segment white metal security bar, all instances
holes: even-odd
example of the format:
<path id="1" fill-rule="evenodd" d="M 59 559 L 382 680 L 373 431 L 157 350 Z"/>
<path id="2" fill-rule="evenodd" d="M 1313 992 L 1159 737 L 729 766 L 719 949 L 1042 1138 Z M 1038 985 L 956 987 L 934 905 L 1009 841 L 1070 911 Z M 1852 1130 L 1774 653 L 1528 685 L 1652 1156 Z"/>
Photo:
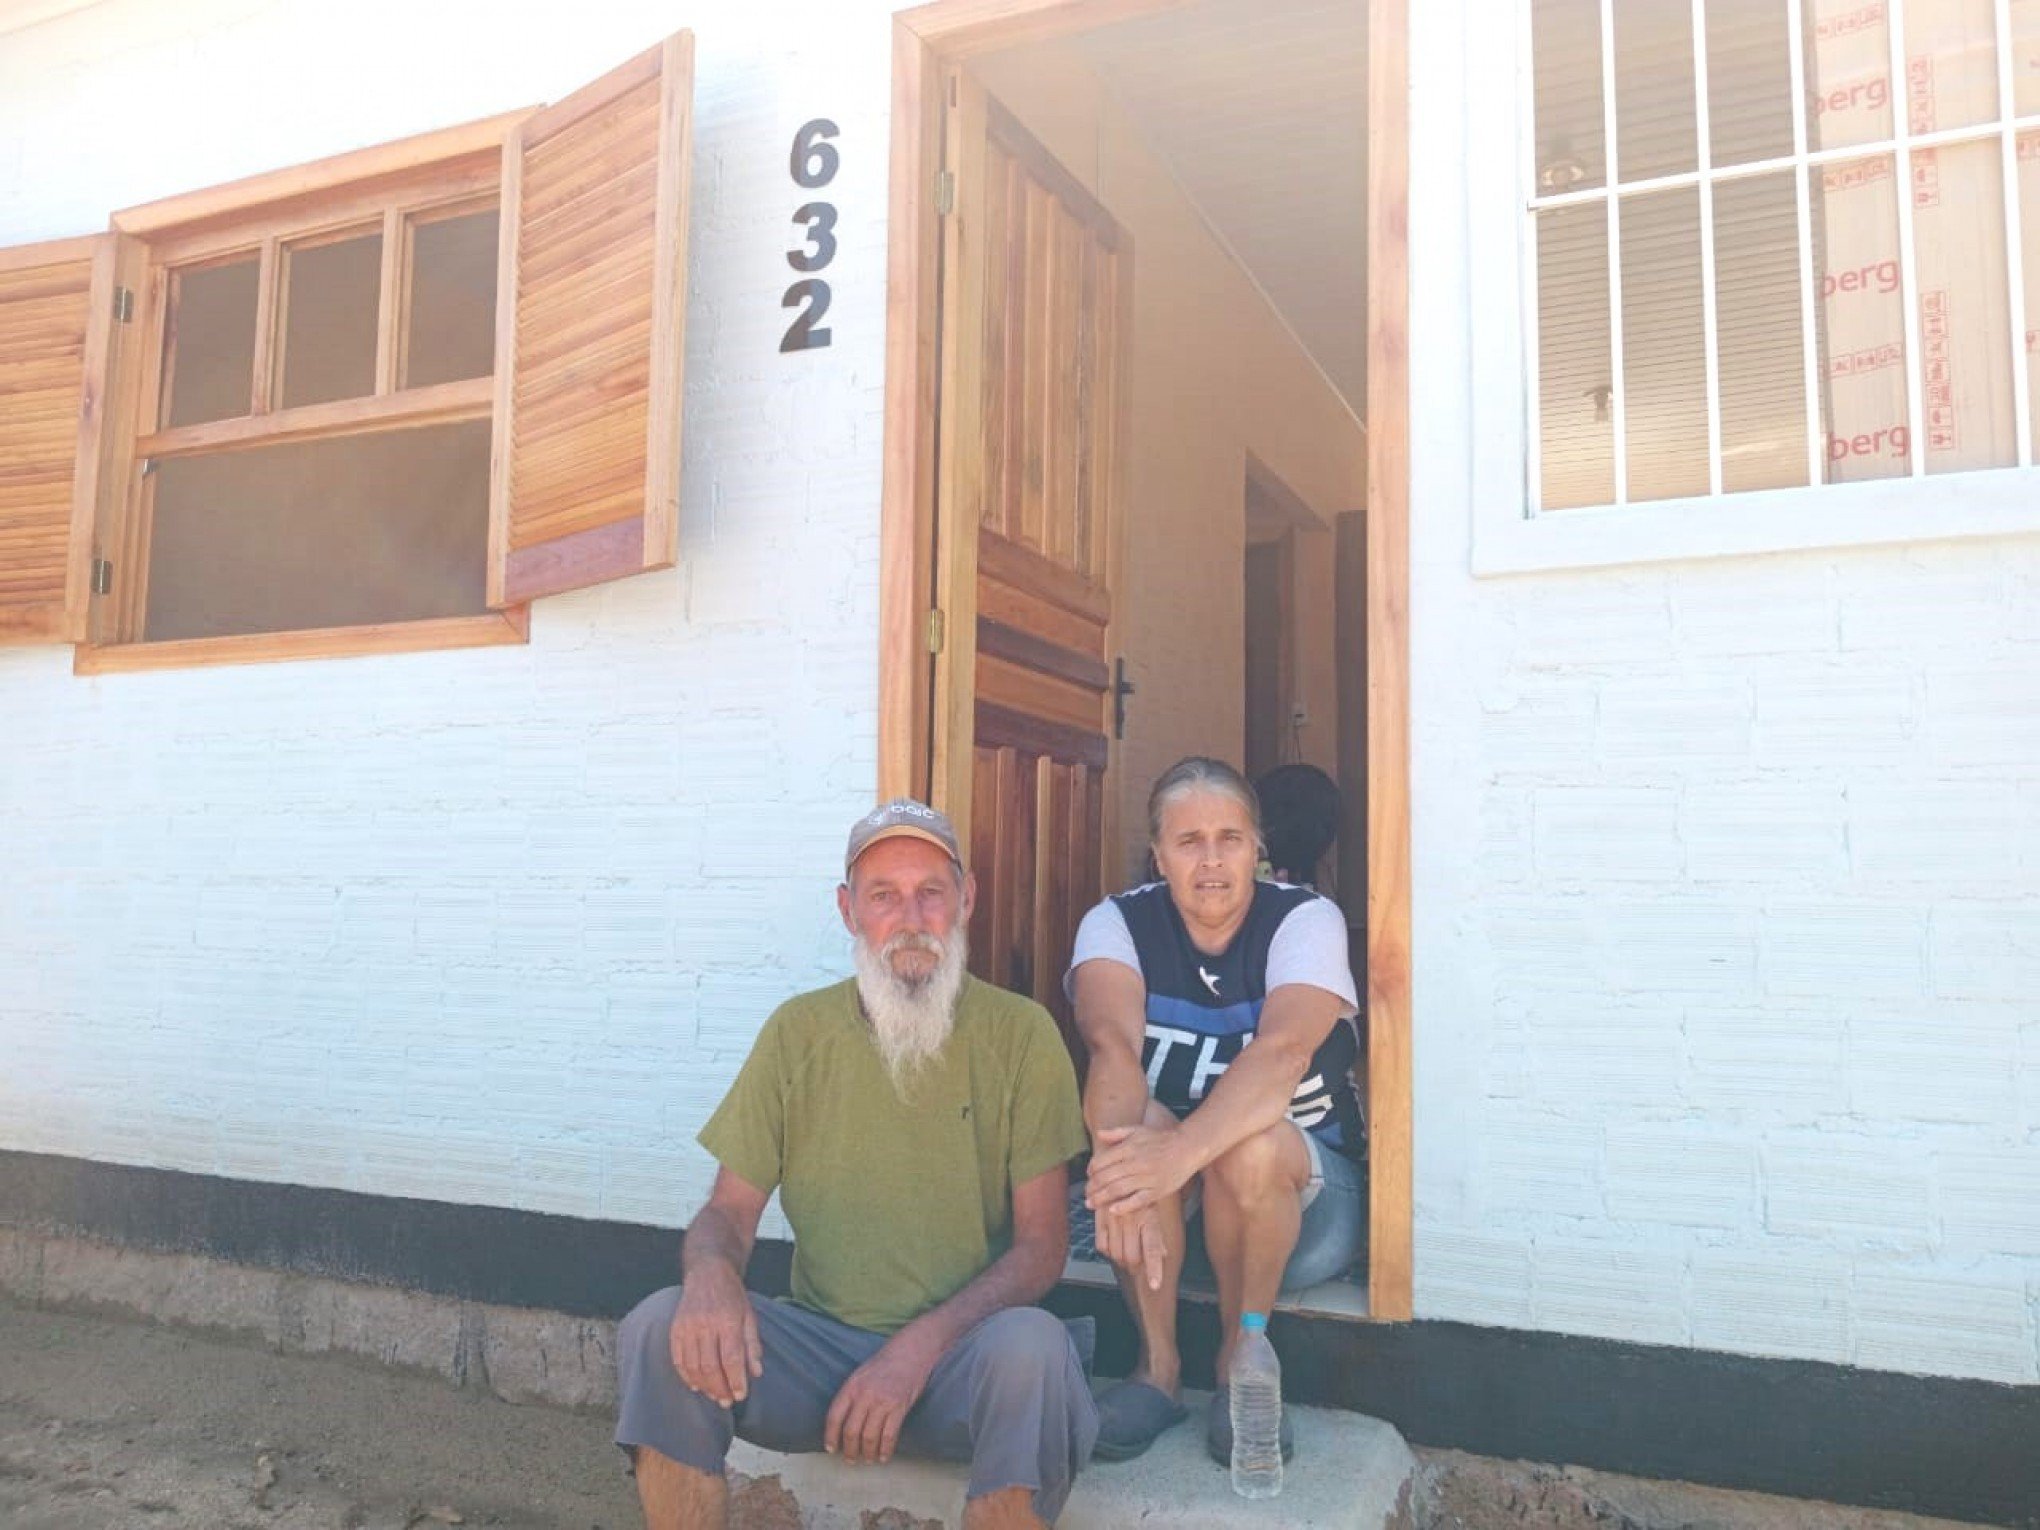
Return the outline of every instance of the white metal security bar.
<path id="1" fill-rule="evenodd" d="M 1539 329 L 1538 216 L 1599 202 L 1605 206 L 1614 505 L 1629 504 L 1622 249 L 1619 209 L 1623 198 L 1690 187 L 1699 189 L 1709 492 L 1723 492 L 1723 459 L 1713 187 L 1725 182 L 1787 171 L 1794 177 L 1808 481 L 1818 486 L 1825 475 L 1811 197 L 1811 175 L 1829 164 L 1890 159 L 1895 175 L 1910 477 L 1925 473 L 1923 374 L 1912 167 L 1915 153 L 1996 139 L 2000 149 L 2015 462 L 2024 467 L 2034 463 L 2018 154 L 2020 136 L 2040 132 L 2040 113 L 2017 114 L 2010 0 L 1993 0 L 1998 107 L 1992 121 L 1914 133 L 1907 94 L 1905 0 L 1886 0 L 1891 135 L 1823 150 L 1810 148 L 1806 99 L 1805 0 L 1783 0 L 1788 34 L 1792 152 L 1718 167 L 1713 162 L 1706 0 L 1690 0 L 1696 144 L 1696 168 L 1624 182 L 1620 176 L 1614 0 L 1598 0 L 1605 169 L 1603 185 L 1583 190 L 1539 191 L 1536 128 L 1535 0 L 1522 0 L 1528 23 L 1520 73 L 1522 172 L 1529 221 L 1522 262 L 1530 421 L 1527 486 L 1533 511 L 1541 505 L 1544 442 Z"/>

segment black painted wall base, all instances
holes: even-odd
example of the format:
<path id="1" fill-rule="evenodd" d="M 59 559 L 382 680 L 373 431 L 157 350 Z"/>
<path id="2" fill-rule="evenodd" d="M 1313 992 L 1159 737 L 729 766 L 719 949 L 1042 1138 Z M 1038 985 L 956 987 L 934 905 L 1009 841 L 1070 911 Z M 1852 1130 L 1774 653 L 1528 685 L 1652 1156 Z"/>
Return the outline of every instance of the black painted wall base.
<path id="1" fill-rule="evenodd" d="M 2040 1529 L 2040 1389 L 1431 1321 L 1394 1324 L 1282 1315 L 1273 1329 L 1292 1400 L 1351 1409 L 1388 1420 L 1416 1444 Z M 677 1274 L 678 1237 L 669 1230 L 535 1213 L 229 1179 L 0 1150 L 0 1225 L 349 1280 L 407 1287 L 455 1298 L 613 1319 Z M 1121 1374 L 1133 1363 L 1133 1333 L 1115 1293 L 1065 1286 L 1048 1303 L 1064 1316 L 1088 1312 L 1100 1317 L 1100 1369 Z M 1208 1385 L 1217 1327 L 1211 1308 L 1186 1306 L 1183 1337 L 1190 1382 Z M 785 1292 L 790 1246 L 761 1244 L 750 1281 L 768 1295 Z"/>

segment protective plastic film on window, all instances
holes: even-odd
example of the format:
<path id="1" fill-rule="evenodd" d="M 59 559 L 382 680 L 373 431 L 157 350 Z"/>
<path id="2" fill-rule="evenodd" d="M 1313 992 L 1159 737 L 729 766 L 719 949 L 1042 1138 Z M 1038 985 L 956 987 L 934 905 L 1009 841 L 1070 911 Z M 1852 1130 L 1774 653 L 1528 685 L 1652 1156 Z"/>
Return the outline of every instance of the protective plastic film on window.
<path id="1" fill-rule="evenodd" d="M 2040 112 L 2040 0 L 1532 0 L 1531 239 L 1538 509 L 1546 510 L 2028 464 L 2040 426 L 2035 231 L 2040 229 L 2040 126 L 2017 115 Z"/>
<path id="2" fill-rule="evenodd" d="M 1789 171 L 1724 181 L 1714 190 L 1723 490 L 1729 492 L 1804 486 L 1809 482 L 1805 439 L 1806 381 L 1802 362 L 1804 311 L 1800 278 L 1796 181 Z"/>
<path id="3" fill-rule="evenodd" d="M 1536 186 L 1542 195 L 1606 186 L 1606 176 L 1600 0 L 1539 0 L 1536 17 L 1538 62 L 1535 84 Z"/>
<path id="4" fill-rule="evenodd" d="M 1709 489 L 1707 400 L 1698 195 L 1692 186 L 1621 197 L 1619 207 L 1623 313 L 1626 456 L 1631 500 L 1653 500 L 1705 494 Z"/>
<path id="5" fill-rule="evenodd" d="M 1554 209 L 1539 216 L 1537 227 L 1539 281 L 1539 413 L 1545 425 L 1541 462 L 1541 500 L 1548 509 L 1606 504 L 1614 494 L 1614 468 L 1606 220 L 1600 204 Z"/>
<path id="6" fill-rule="evenodd" d="M 1908 413 L 1906 344 L 1896 169 L 1891 155 L 1823 164 L 1814 190 L 1816 313 L 1822 413 L 1827 423 L 1824 451 L 1825 481 L 1838 482 L 1904 476 L 1910 471 L 1911 440 Z"/>

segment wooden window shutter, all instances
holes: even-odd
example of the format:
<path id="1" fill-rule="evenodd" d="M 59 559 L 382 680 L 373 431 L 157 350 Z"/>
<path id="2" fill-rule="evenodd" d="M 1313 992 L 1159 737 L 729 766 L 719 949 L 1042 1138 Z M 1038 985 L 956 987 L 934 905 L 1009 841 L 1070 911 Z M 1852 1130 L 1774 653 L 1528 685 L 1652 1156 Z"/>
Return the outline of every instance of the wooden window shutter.
<path id="1" fill-rule="evenodd" d="M 691 33 L 682 32 L 522 123 L 505 146 L 488 599 L 498 607 L 674 564 L 677 554 L 686 236 L 693 62 Z"/>
<path id="2" fill-rule="evenodd" d="M 116 316 L 116 235 L 106 234 L 0 250 L 0 643 L 67 643 L 85 639 L 90 600 L 94 517 L 105 462 L 103 450 Z"/>

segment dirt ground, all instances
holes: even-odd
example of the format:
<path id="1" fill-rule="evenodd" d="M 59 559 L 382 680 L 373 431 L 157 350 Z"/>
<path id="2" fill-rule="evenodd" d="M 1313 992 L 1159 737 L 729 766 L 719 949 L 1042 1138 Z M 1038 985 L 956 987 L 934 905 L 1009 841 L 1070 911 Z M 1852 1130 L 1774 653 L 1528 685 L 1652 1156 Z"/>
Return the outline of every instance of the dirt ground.
<path id="1" fill-rule="evenodd" d="M 1450 1451 L 1416 1449 L 1422 1473 L 1419 1530 L 1966 1530 L 1948 1520 L 1627 1477 L 1581 1468 L 1483 1458 Z"/>
<path id="2" fill-rule="evenodd" d="M 327 1356 L 297 1356 L 178 1329 L 0 1304 L 0 1522 L 14 1530 L 435 1530 L 445 1525 L 518 1527 L 522 1530 L 635 1530 L 635 1501 L 602 1417 L 534 1406 L 517 1407 L 436 1379 Z M 1435 1530 L 1929 1530 L 1946 1522 L 1629 1479 L 1591 1472 L 1423 1451 L 1422 1523 Z M 768 1478 L 740 1495 L 737 1530 L 798 1530 L 793 1506 Z"/>
<path id="3" fill-rule="evenodd" d="M 24 1309 L 0 1302 L 0 1523 L 24 1530 L 395 1530 L 463 1523 L 554 1530 L 624 1530 L 637 1524 L 633 1495 L 601 1420 L 544 1408 L 519 1408 L 436 1380 L 329 1357 L 290 1356 L 171 1328 Z"/>

